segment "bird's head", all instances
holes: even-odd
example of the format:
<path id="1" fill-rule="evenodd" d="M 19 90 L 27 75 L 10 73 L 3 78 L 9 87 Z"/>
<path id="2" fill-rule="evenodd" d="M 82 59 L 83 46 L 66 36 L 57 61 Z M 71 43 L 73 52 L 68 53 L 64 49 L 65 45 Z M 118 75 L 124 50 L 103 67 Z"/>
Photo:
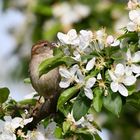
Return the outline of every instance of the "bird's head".
<path id="1" fill-rule="evenodd" d="M 34 45 L 33 46 L 31 50 L 31 54 L 32 56 L 41 54 L 52 53 L 54 46 L 53 44 L 48 42 L 49 41 L 40 41 L 38 42 Z"/>

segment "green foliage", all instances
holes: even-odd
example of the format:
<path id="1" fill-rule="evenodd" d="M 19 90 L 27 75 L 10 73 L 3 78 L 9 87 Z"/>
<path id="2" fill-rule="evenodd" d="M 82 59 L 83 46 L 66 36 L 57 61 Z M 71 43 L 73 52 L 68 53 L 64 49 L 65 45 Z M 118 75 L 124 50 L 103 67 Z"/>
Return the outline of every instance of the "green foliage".
<path id="1" fill-rule="evenodd" d="M 72 111 L 73 109 L 73 115 L 75 120 L 78 121 L 80 119 L 81 119 L 82 116 L 86 116 L 85 115 L 88 111 L 90 107 L 91 102 L 85 95 L 83 90 L 81 90 L 78 97 L 76 99 L 74 103 L 73 107 Z"/>
<path id="2" fill-rule="evenodd" d="M 24 81 L 24 83 L 28 84 L 32 83 L 31 82 L 30 78 L 25 78 Z"/>
<path id="3" fill-rule="evenodd" d="M 67 89 L 63 92 L 61 94 L 58 100 L 57 107 L 60 111 L 61 109 L 61 107 L 72 97 L 79 91 L 79 87 L 78 86 L 74 86 L 72 87 Z"/>
<path id="4" fill-rule="evenodd" d="M 39 67 L 39 73 L 40 77 L 44 74 L 48 73 L 49 71 L 63 64 L 68 65 L 66 66 L 70 66 L 75 63 L 76 63 L 76 61 L 70 57 L 68 56 L 63 56 L 65 55 L 61 52 L 63 51 L 58 51 L 60 52 L 55 52 L 57 53 L 54 57 L 50 58 L 47 59 L 42 62 Z"/>
<path id="5" fill-rule="evenodd" d="M 63 121 L 63 127 L 62 125 L 64 135 L 67 133 L 70 128 L 71 124 L 69 121 L 65 121 L 64 123 Z"/>
<path id="6" fill-rule="evenodd" d="M 102 108 L 102 100 L 103 96 L 102 98 L 103 92 L 103 90 L 99 88 L 95 88 L 93 92 L 94 92 L 94 97 L 92 105 L 93 105 L 95 110 L 98 112 L 100 112 Z"/>
<path id="7" fill-rule="evenodd" d="M 127 97 L 126 102 L 126 103 L 131 105 L 135 107 L 136 109 L 140 110 L 140 92 L 136 92 L 134 93 L 130 96 Z"/>
<path id="8" fill-rule="evenodd" d="M 119 94 L 118 93 L 114 93 L 111 91 L 110 90 L 107 96 L 103 98 L 103 103 L 105 108 L 114 114 L 119 117 L 121 111 L 122 105 L 122 100 Z"/>
<path id="9" fill-rule="evenodd" d="M 0 88 L 0 104 L 4 103 L 8 98 L 8 97 L 10 93 L 9 89 L 6 87 L 2 88 Z"/>
<path id="10" fill-rule="evenodd" d="M 62 60 L 61 59 L 63 55 L 63 53 L 59 53 L 59 54 L 51 58 L 49 58 L 45 60 L 40 64 L 39 69 L 39 76 L 41 76 L 46 73 L 47 73 L 51 70 L 60 65 L 64 62 L 58 60 Z"/>
<path id="11" fill-rule="evenodd" d="M 59 139 L 63 138 L 62 137 L 62 128 L 60 127 L 56 127 L 54 132 L 54 136 Z"/>
<path id="12" fill-rule="evenodd" d="M 27 105 L 25 104 L 32 105 L 34 106 L 35 105 L 37 100 L 35 99 L 24 99 L 26 100 L 22 100 L 17 103 L 21 105 Z"/>

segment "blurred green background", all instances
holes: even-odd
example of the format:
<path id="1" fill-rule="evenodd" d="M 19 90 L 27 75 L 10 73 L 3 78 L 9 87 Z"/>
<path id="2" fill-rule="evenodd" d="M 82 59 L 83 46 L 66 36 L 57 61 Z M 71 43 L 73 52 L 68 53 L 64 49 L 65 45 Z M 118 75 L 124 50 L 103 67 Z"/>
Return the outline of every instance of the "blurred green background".
<path id="1" fill-rule="evenodd" d="M 11 96 L 12 94 L 15 99 L 17 95 L 19 101 L 23 96 L 33 91 L 30 87 L 25 86 L 22 79 L 29 77 L 28 67 L 30 59 L 30 50 L 33 44 L 40 40 L 47 40 L 53 42 L 57 42 L 57 35 L 56 37 L 58 31 L 65 32 L 72 28 L 74 28 L 78 31 L 82 29 L 89 29 L 93 31 L 105 28 L 108 34 L 112 34 L 118 36 L 123 33 L 121 29 L 125 26 L 128 21 L 127 0 L 71 0 L 67 1 L 61 0 L 0 0 L 1 11 L 0 14 L 0 41 L 1 43 L 0 48 L 6 51 L 0 51 L 1 66 L 2 67 L 0 73 L 2 86 L 5 82 L 9 87 L 12 83 L 11 89 L 12 91 Z M 97 114 L 95 118 L 98 122 L 105 130 L 105 134 L 103 140 L 140 140 L 140 112 L 129 106 L 125 105 L 122 111 L 120 118 L 118 118 L 107 111 L 103 111 L 101 115 Z M 15 85 L 18 83 L 21 83 L 20 87 Z M 4 27 L 6 32 L 2 32 Z M 1 54 L 3 52 L 9 52 L 7 53 Z"/>

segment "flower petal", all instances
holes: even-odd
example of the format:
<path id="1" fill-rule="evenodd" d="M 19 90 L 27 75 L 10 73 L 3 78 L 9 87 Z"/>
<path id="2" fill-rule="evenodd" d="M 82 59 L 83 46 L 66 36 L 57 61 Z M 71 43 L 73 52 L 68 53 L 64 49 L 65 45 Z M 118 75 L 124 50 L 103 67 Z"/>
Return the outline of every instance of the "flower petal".
<path id="1" fill-rule="evenodd" d="M 114 47 L 119 45 L 120 43 L 120 41 L 118 40 L 114 40 L 114 42 L 110 45 Z"/>
<path id="2" fill-rule="evenodd" d="M 70 39 L 72 40 L 76 38 L 77 38 L 77 33 L 75 29 L 70 29 L 72 30 L 69 30 L 67 34 Z"/>
<path id="3" fill-rule="evenodd" d="M 97 78 L 99 80 L 103 79 L 102 78 L 101 73 L 98 73 Z"/>
<path id="4" fill-rule="evenodd" d="M 129 22 L 126 27 L 128 31 L 132 32 L 135 31 L 136 31 L 137 27 L 137 25 L 135 23 L 131 22 Z"/>
<path id="5" fill-rule="evenodd" d="M 109 45 L 113 43 L 114 41 L 114 37 L 112 35 L 108 35 L 110 36 L 107 36 L 106 42 L 108 43 L 106 44 L 110 44 Z"/>
<path id="6" fill-rule="evenodd" d="M 90 88 L 93 87 L 94 83 L 95 85 L 96 79 L 97 78 L 91 77 L 93 78 L 89 78 L 86 83 L 86 88 Z"/>
<path id="7" fill-rule="evenodd" d="M 119 92 L 121 95 L 126 97 L 127 95 L 128 97 L 128 91 L 124 85 L 123 84 L 119 84 L 119 89 L 118 87 Z"/>
<path id="8" fill-rule="evenodd" d="M 76 75 L 75 74 L 79 68 L 79 66 L 77 64 L 73 66 L 70 68 L 70 72 L 72 75 Z"/>
<path id="9" fill-rule="evenodd" d="M 111 89 L 113 92 L 117 92 L 118 90 L 118 83 L 116 82 L 112 82 L 110 85 Z"/>
<path id="10" fill-rule="evenodd" d="M 60 32 L 58 32 L 57 36 L 60 41 L 61 42 L 65 44 L 68 44 L 68 36 L 67 35 Z"/>
<path id="11" fill-rule="evenodd" d="M 115 69 L 115 73 L 117 76 L 121 76 L 124 75 L 125 69 L 123 64 L 119 63 L 120 64 L 117 64 Z"/>
<path id="12" fill-rule="evenodd" d="M 131 67 L 133 72 L 137 74 L 140 73 L 140 65 L 134 64 L 132 64 Z"/>
<path id="13" fill-rule="evenodd" d="M 60 67 L 59 72 L 62 77 L 68 78 L 67 79 L 71 78 L 72 75 L 71 74 L 66 68 L 61 68 Z"/>
<path id="14" fill-rule="evenodd" d="M 62 88 L 66 88 L 70 86 L 70 81 L 69 81 L 65 79 L 64 79 L 60 81 L 59 86 Z"/>
<path id="15" fill-rule="evenodd" d="M 131 21 L 132 19 L 132 21 L 136 19 L 139 15 L 139 12 L 136 10 L 131 10 L 129 13 L 129 17 Z"/>
<path id="16" fill-rule="evenodd" d="M 126 54 L 127 60 L 127 61 L 131 61 L 132 59 L 130 49 L 128 49 Z"/>
<path id="17" fill-rule="evenodd" d="M 140 51 L 137 51 L 132 58 L 132 61 L 136 63 L 136 62 L 140 62 Z"/>
<path id="18" fill-rule="evenodd" d="M 94 67 L 96 58 L 94 57 L 87 63 L 86 68 L 87 72 L 88 71 L 92 69 Z"/>
<path id="19" fill-rule="evenodd" d="M 136 81 L 136 77 L 132 75 L 131 76 L 127 76 L 123 81 L 123 82 L 126 86 L 130 86 L 134 84 Z"/>
<path id="20" fill-rule="evenodd" d="M 132 67 L 130 66 L 126 66 L 125 71 L 126 76 L 128 76 L 132 75 Z"/>
<path id="21" fill-rule="evenodd" d="M 89 88 L 84 88 L 85 95 L 91 100 L 93 99 L 93 94 L 91 89 Z"/>
<path id="22" fill-rule="evenodd" d="M 112 80 L 115 81 L 116 81 L 117 78 L 111 70 L 108 70 L 109 75 Z"/>

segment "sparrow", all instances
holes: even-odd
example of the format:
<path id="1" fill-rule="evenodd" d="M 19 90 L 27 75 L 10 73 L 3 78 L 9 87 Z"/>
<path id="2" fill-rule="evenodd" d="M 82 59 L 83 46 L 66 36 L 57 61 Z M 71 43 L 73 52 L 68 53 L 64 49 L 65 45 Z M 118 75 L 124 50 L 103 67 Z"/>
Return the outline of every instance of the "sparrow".
<path id="1" fill-rule="evenodd" d="M 53 50 L 55 46 L 47 41 L 41 41 L 33 45 L 33 46 L 31 50 L 31 58 L 29 67 L 30 75 L 31 82 L 33 87 L 37 92 L 41 97 L 42 95 L 45 99 L 49 99 L 54 97 L 56 93 L 57 95 L 59 91 L 60 93 L 59 81 L 60 83 L 60 78 L 59 69 L 58 67 L 53 69 L 47 73 L 43 75 L 40 78 L 39 73 L 39 66 L 41 63 L 43 61 L 48 58 L 54 57 L 53 56 Z"/>
<path id="2" fill-rule="evenodd" d="M 45 99 L 44 103 L 39 102 L 39 100 L 37 101 L 35 106 L 29 110 L 30 114 L 26 117 L 30 118 L 33 117 L 33 121 L 31 123 L 27 124 L 27 126 L 29 130 L 33 130 L 40 121 L 45 118 L 53 115 L 56 114 L 57 110 L 56 108 L 58 99 L 61 92 L 61 88 L 59 87 L 59 83 L 61 79 L 59 72 L 59 67 L 57 67 L 49 71 L 48 73 L 44 74 L 40 77 L 39 72 L 39 65 L 46 59 L 54 57 L 53 55 L 53 51 L 55 47 L 53 44 L 54 43 L 50 43 L 47 41 L 41 41 L 33 45 L 33 46 L 31 50 L 31 58 L 29 66 L 29 70 L 30 74 L 31 83 L 33 87 L 40 96 L 41 97 L 43 96 Z"/>

